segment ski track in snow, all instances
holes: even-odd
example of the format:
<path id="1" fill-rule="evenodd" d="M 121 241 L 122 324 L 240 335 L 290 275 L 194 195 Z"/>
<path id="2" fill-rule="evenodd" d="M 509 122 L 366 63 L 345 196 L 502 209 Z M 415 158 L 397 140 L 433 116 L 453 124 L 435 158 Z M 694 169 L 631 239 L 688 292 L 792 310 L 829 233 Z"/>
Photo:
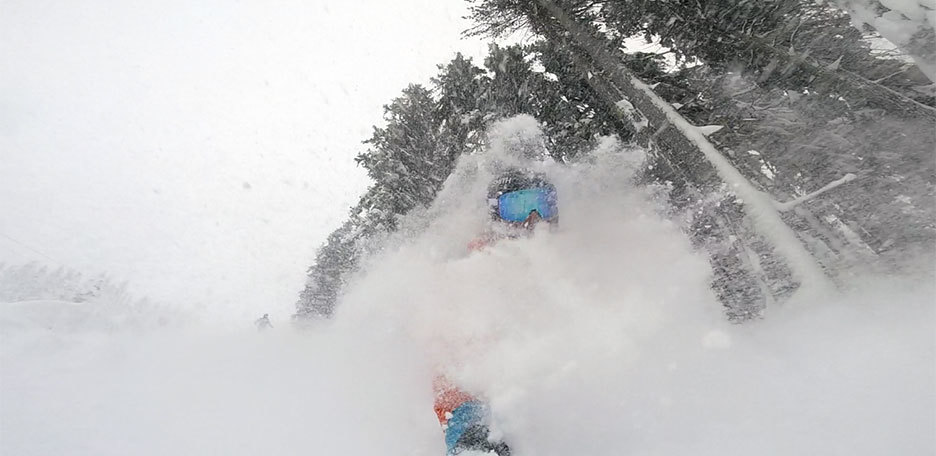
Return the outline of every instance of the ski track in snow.
<path id="1" fill-rule="evenodd" d="M 936 449 L 933 284 L 868 277 L 850 291 L 828 296 L 796 297 L 784 307 L 771 309 L 764 320 L 738 326 L 726 324 L 708 286 L 709 266 L 674 224 L 661 218 L 654 189 L 638 188 L 627 177 L 640 165 L 639 153 L 607 141 L 595 153 L 595 163 L 561 167 L 546 163 L 532 165 L 551 175 L 561 195 L 561 227 L 469 254 L 463 248 L 484 224 L 483 187 L 496 168 L 518 160 L 515 151 L 537 143 L 521 119 L 500 126 L 518 137 L 497 143 L 489 156 L 465 157 L 432 208 L 408 217 L 403 228 L 355 279 L 334 320 L 300 332 L 279 321 L 272 331 L 234 330 L 207 322 L 130 328 L 66 302 L 0 304 L 0 455 L 201 455 L 206 454 L 443 455 L 442 437 L 431 408 L 431 379 L 439 371 L 491 402 L 496 432 L 508 439 L 516 456 L 581 455 L 646 455 L 933 454 Z"/>

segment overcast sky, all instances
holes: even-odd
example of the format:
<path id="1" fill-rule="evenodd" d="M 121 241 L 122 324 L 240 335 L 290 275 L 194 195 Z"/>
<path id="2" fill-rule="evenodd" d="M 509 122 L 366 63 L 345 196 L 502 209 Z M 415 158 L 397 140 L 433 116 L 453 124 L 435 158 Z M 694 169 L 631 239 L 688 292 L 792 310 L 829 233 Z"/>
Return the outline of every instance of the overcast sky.
<path id="1" fill-rule="evenodd" d="M 343 219 L 369 182 L 353 160 L 374 124 L 380 122 L 383 106 L 409 82 L 426 82 L 457 50 L 479 58 L 486 45 L 476 40 L 460 40 L 466 7 L 461 0 L 283 1 L 238 0 L 80 1 L 1 0 L 0 13 L 0 263 L 19 264 L 33 260 L 71 267 L 89 274 L 104 272 L 129 283 L 135 293 L 188 306 L 202 304 L 213 314 L 242 318 L 267 311 L 284 319 L 291 310 L 317 246 Z"/>

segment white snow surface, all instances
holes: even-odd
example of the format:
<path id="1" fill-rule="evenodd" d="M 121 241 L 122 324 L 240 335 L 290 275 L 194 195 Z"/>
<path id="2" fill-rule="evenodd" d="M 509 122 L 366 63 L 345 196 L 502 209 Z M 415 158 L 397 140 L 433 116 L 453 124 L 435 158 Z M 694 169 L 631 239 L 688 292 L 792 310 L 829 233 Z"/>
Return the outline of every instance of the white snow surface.
<path id="1" fill-rule="evenodd" d="M 589 162 L 560 167 L 547 161 L 526 164 L 550 175 L 560 192 L 561 226 L 468 254 L 464 245 L 486 226 L 484 188 L 490 176 L 532 154 L 515 149 L 537 144 L 535 131 L 525 129 L 493 154 L 465 157 L 432 207 L 408 217 L 401 232 L 355 277 L 334 319 L 301 332 L 278 320 L 270 331 L 236 330 L 210 321 L 126 327 L 94 323 L 107 315 L 79 313 L 77 304 L 48 302 L 0 304 L 0 454 L 137 455 L 264 454 L 443 455 L 442 435 L 432 411 L 431 379 L 440 372 L 491 404 L 495 433 L 510 442 L 516 456 L 583 455 L 811 455 L 933 454 L 936 449 L 933 284 L 867 276 L 849 290 L 770 309 L 763 320 L 742 325 L 727 325 L 709 287 L 710 272 L 706 259 L 693 249 L 679 227 L 661 217 L 665 203 L 653 188 L 636 187 L 628 177 L 641 165 L 642 153 L 605 140 Z M 59 319 L 58 305 L 83 318 Z"/>

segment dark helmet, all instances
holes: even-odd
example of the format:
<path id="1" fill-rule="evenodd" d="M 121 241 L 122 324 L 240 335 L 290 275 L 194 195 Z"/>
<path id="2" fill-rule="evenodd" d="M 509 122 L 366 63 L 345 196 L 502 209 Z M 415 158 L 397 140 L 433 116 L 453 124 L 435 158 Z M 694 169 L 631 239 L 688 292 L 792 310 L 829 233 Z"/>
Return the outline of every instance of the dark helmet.
<path id="1" fill-rule="evenodd" d="M 487 195 L 491 218 L 495 220 L 502 220 L 499 214 L 498 199 L 503 194 L 520 190 L 540 188 L 544 188 L 555 194 L 555 187 L 549 181 L 544 174 L 513 168 L 503 173 L 493 180 L 488 187 Z"/>

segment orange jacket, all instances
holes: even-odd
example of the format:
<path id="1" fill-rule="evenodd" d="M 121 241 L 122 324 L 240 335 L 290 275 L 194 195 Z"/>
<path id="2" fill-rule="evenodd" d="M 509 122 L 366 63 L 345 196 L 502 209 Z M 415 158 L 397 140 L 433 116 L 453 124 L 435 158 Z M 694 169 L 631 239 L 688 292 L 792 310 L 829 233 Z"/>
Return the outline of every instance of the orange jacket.
<path id="1" fill-rule="evenodd" d="M 433 383 L 433 387 L 435 395 L 434 409 L 441 425 L 445 426 L 453 411 L 463 404 L 467 402 L 475 400 L 475 398 L 454 386 L 448 379 L 441 375 L 436 377 Z"/>

